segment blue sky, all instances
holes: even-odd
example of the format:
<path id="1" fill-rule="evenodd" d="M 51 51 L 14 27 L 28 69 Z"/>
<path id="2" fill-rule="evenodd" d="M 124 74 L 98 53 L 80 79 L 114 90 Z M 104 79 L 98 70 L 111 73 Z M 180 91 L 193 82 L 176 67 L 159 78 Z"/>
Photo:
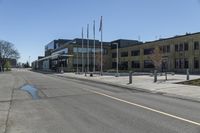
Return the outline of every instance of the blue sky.
<path id="1" fill-rule="evenodd" d="M 122 39 L 138 39 L 139 35 L 142 41 L 146 41 L 155 40 L 156 36 L 164 38 L 176 35 L 184 34 L 187 32 L 200 32 L 200 0 L 0 0 L 0 39 L 9 41 L 15 44 L 15 46 L 19 51 L 21 55 L 20 61 L 24 62 L 27 61 L 29 56 L 31 56 L 31 61 L 35 60 L 38 55 L 44 55 L 44 45 L 55 39 L 62 38 L 71 39 L 81 37 L 81 27 L 84 27 L 86 32 L 86 26 L 88 23 L 92 26 L 93 20 L 96 20 L 96 25 L 98 30 L 100 16 L 103 15 L 104 37 L 104 41 L 110 41 L 121 38 Z M 100 39 L 100 35 L 98 31 L 96 31 L 97 39 Z M 92 27 L 90 28 L 90 37 L 92 37 Z"/>

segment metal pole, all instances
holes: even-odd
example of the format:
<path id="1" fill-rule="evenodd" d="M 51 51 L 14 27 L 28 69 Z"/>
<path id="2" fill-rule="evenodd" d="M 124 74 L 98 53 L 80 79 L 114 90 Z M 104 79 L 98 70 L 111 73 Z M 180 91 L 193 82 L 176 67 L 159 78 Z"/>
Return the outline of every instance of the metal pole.
<path id="1" fill-rule="evenodd" d="M 154 70 L 154 82 L 157 82 L 157 70 Z"/>
<path id="2" fill-rule="evenodd" d="M 0 56 L 0 68 L 2 72 L 2 44 L 0 44 L 0 53 L 1 51 Z"/>
<path id="3" fill-rule="evenodd" d="M 84 68 L 83 55 L 83 27 L 82 30 L 82 52 L 81 50 L 82 54 L 82 74 L 84 72 Z"/>
<path id="4" fill-rule="evenodd" d="M 0 44 L 0 49 L 1 55 L 0 53 L 0 58 L 2 58 L 2 44 Z"/>
<path id="5" fill-rule="evenodd" d="M 89 23 L 87 26 L 87 72 L 89 72 Z"/>
<path id="6" fill-rule="evenodd" d="M 64 73 L 63 68 L 63 64 L 61 64 L 61 71 L 59 72 Z"/>
<path id="7" fill-rule="evenodd" d="M 77 75 L 78 73 L 78 43 L 77 45 Z"/>
<path id="8" fill-rule="evenodd" d="M 103 73 L 103 26 L 102 22 L 103 20 L 102 19 L 102 15 L 101 17 L 101 76 Z"/>
<path id="9" fill-rule="evenodd" d="M 189 80 L 189 69 L 187 69 L 187 75 L 186 79 Z"/>
<path id="10" fill-rule="evenodd" d="M 31 66 L 30 57 L 29 55 L 29 68 Z"/>
<path id="11" fill-rule="evenodd" d="M 118 47 L 118 42 L 117 44 L 117 78 L 119 75 L 119 67 L 118 69 L 119 60 Z"/>
<path id="12" fill-rule="evenodd" d="M 130 71 L 129 74 L 129 84 L 132 84 L 132 71 Z"/>
<path id="13" fill-rule="evenodd" d="M 93 73 L 95 73 L 95 51 L 96 53 L 95 46 L 95 19 L 94 22 L 93 28 L 94 36 L 94 61 L 93 65 L 94 63 L 93 69 Z"/>

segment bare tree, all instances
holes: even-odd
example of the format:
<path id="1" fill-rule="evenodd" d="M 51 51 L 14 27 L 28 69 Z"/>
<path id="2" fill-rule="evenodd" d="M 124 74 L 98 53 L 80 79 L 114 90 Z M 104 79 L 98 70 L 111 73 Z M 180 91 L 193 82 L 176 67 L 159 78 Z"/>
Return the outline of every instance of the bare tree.
<path id="1" fill-rule="evenodd" d="M 162 52 L 159 47 L 157 47 L 151 52 L 153 53 L 149 55 L 149 57 L 153 63 L 155 68 L 155 69 L 159 70 L 161 68 L 162 62 Z"/>
<path id="2" fill-rule="evenodd" d="M 0 66 L 4 72 L 4 66 L 8 59 L 19 59 L 20 57 L 19 52 L 15 49 L 13 44 L 9 42 L 1 40 L 0 41 Z"/>
<path id="3" fill-rule="evenodd" d="M 0 50 L 1 54 L 0 54 L 2 59 L 19 59 L 20 57 L 19 52 L 15 49 L 13 44 L 9 42 L 5 41 L 2 41 L 1 39 L 0 44 Z"/>
<path id="4" fill-rule="evenodd" d="M 96 61 L 97 69 L 100 70 L 101 64 L 101 52 L 98 52 L 94 55 L 96 56 Z M 103 63 L 102 61 L 103 68 L 107 66 L 109 62 L 108 61 L 108 57 L 105 55 L 103 55 Z"/>

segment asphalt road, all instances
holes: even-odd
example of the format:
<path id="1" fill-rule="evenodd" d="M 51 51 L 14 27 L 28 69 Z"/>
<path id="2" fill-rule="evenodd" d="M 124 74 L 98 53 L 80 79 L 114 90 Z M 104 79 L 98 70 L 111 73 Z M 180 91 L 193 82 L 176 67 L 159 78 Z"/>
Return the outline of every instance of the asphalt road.
<path id="1" fill-rule="evenodd" d="M 0 86 L 5 86 L 5 84 L 12 84 L 13 89 L 10 90 L 10 99 L 1 99 L 5 94 L 0 95 L 0 114 L 1 112 L 1 108 L 4 108 L 5 116 L 5 122 L 4 126 L 0 126 L 0 128 L 5 128 L 5 130 L 0 130 L 0 132 L 13 133 L 200 133 L 200 103 L 167 97 L 165 96 L 152 94 L 136 91 L 132 91 L 100 84 L 91 83 L 58 77 L 52 77 L 52 75 L 19 70 L 20 71 L 14 71 L 3 75 L 3 77 L 9 79 L 9 82 L 5 81 L 0 82 Z M 38 89 L 40 99 L 33 99 L 29 93 L 19 88 L 25 84 L 29 84 Z M 0 79 L 3 79 L 0 73 Z M 2 105 L 4 102 L 6 105 Z"/>

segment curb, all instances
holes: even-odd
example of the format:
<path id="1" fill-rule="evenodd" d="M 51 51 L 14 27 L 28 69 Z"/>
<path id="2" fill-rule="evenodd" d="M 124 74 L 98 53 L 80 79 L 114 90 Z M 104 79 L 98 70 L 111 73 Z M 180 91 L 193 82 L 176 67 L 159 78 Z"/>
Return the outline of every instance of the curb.
<path id="1" fill-rule="evenodd" d="M 124 85 L 114 84 L 106 82 L 93 80 L 80 78 L 76 77 L 64 76 L 60 75 L 56 75 L 54 76 L 65 78 L 71 79 L 80 80 L 84 81 L 89 82 L 100 84 L 103 84 L 115 87 L 118 87 L 129 90 L 134 90 L 142 92 L 152 93 L 152 91 L 141 88 L 139 88 L 133 87 L 135 88 L 131 87 L 125 86 Z"/>
<path id="2" fill-rule="evenodd" d="M 162 95 L 167 97 L 174 98 L 178 99 L 185 100 L 193 102 L 197 102 L 200 103 L 200 98 L 195 98 L 184 96 L 179 95 L 175 94 L 168 93 L 159 91 L 151 91 L 146 89 L 134 87 L 130 87 L 123 85 L 116 84 L 105 82 L 88 79 L 86 79 L 75 77 L 66 76 L 58 75 L 54 74 L 54 76 L 61 77 L 67 79 L 67 78 L 70 79 L 79 80 L 89 82 L 100 84 L 104 84 L 110 86 L 121 88 L 128 90 L 134 90 L 138 91 L 143 92 L 154 94 Z"/>

